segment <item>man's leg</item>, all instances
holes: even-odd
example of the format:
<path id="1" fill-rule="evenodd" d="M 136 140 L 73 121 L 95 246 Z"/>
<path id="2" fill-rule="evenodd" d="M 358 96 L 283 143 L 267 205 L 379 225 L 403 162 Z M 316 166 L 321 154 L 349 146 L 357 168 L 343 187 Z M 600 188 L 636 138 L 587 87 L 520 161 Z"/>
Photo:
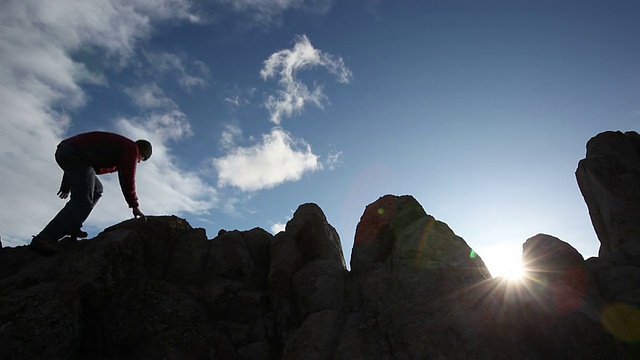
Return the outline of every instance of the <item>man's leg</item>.
<path id="1" fill-rule="evenodd" d="M 100 198 L 103 191 L 103 186 L 96 175 L 95 180 L 91 209 L 90 212 L 94 208 L 97 202 Z M 76 229 L 75 229 L 69 233 L 70 236 L 76 238 L 85 238 L 89 234 L 81 229 L 82 225 Z M 87 217 L 81 222 L 84 223 Z"/>
<path id="2" fill-rule="evenodd" d="M 40 233 L 43 237 L 56 241 L 66 235 L 71 234 L 81 228 L 83 223 L 90 213 L 101 194 L 102 185 L 97 178 L 94 169 L 88 166 L 83 166 L 67 172 L 64 177 L 69 179 L 71 186 L 71 192 L 70 199 L 63 208 Z M 100 195 L 96 196 L 96 192 L 99 188 Z"/>

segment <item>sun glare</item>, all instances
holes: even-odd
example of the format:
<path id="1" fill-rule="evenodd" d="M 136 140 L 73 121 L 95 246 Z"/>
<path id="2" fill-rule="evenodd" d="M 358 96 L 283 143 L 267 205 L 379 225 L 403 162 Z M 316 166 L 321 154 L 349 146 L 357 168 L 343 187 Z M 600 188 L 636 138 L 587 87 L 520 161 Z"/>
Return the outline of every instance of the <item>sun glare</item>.
<path id="1" fill-rule="evenodd" d="M 520 246 L 514 246 L 510 244 L 499 244 L 485 250 L 480 255 L 485 263 L 490 272 L 493 277 L 502 277 L 511 280 L 518 280 L 522 278 L 524 274 L 524 271 L 521 259 L 521 250 Z"/>
<path id="2" fill-rule="evenodd" d="M 524 272 L 521 261 L 518 258 L 516 261 L 512 260 L 504 261 L 490 268 L 490 271 L 494 277 L 501 277 L 512 280 L 517 280 L 521 279 L 524 274 Z"/>

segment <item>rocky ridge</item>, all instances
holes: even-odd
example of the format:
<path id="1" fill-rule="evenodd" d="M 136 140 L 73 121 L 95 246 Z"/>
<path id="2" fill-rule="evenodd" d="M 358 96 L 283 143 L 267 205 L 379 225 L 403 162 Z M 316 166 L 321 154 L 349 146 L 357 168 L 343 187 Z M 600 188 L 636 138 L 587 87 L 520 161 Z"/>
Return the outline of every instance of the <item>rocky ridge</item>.
<path id="1" fill-rule="evenodd" d="M 145 222 L 133 219 L 103 230 L 94 240 L 60 242 L 61 253 L 47 258 L 24 247 L 0 248 L 0 354 L 7 359 L 525 359 L 640 359 L 640 227 L 637 222 L 640 173 L 640 137 L 635 133 L 604 132 L 589 141 L 586 159 L 581 161 L 576 174 L 602 245 L 599 257 L 585 260 L 572 246 L 550 235 L 537 234 L 523 244 L 523 260 L 529 269 L 528 278 L 520 283 L 491 277 L 480 257 L 444 223 L 427 214 L 414 197 L 386 195 L 367 206 L 357 227 L 349 272 L 346 267 L 339 236 L 317 204 L 301 204 L 283 231 L 274 236 L 259 228 L 246 231 L 220 231 L 217 237 L 208 240 L 204 230 L 192 228 L 186 220 L 173 216 L 151 217 Z"/>

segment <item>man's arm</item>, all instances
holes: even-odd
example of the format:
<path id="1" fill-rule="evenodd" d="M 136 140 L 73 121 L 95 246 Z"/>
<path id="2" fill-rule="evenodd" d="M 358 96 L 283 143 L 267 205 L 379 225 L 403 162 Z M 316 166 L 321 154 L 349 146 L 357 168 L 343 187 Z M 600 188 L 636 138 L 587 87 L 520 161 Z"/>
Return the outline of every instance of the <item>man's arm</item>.
<path id="1" fill-rule="evenodd" d="M 136 144 L 132 142 L 126 145 L 122 152 L 122 157 L 118 166 L 118 176 L 123 195 L 130 208 L 139 208 L 138 198 L 136 192 L 136 180 L 135 178 L 138 154 L 138 150 Z"/>

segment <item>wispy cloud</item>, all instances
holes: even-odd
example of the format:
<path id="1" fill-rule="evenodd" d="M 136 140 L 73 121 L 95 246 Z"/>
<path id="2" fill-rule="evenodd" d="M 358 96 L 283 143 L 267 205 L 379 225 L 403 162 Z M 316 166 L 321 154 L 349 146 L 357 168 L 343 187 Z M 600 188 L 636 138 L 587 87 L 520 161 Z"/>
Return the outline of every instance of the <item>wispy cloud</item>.
<path id="1" fill-rule="evenodd" d="M 164 91 L 154 82 L 150 83 L 127 88 L 125 89 L 125 93 L 129 96 L 135 105 L 142 109 L 177 109 L 178 107 L 176 103 L 165 95 Z"/>
<path id="2" fill-rule="evenodd" d="M 242 136 L 242 131 L 240 127 L 231 124 L 227 124 L 220 137 L 219 141 L 221 148 L 226 150 L 229 149 L 233 149 L 236 145 L 236 140 Z"/>
<path id="3" fill-rule="evenodd" d="M 327 99 L 321 87 L 315 84 L 311 90 L 297 77 L 297 73 L 302 70 L 317 67 L 324 67 L 342 83 L 348 83 L 352 76 L 351 71 L 346 67 L 342 58 L 331 55 L 314 48 L 306 36 L 298 36 L 292 49 L 281 50 L 273 54 L 264 62 L 264 68 L 259 72 L 264 81 L 276 77 L 280 88 L 275 95 L 270 95 L 265 104 L 271 115 L 271 121 L 276 124 L 280 124 L 283 117 L 289 117 L 301 111 L 307 103 L 312 103 L 321 108 Z"/>
<path id="4" fill-rule="evenodd" d="M 327 160 L 324 161 L 324 167 L 325 167 L 330 170 L 335 170 L 337 166 L 341 163 L 340 157 L 341 157 L 343 153 L 342 151 L 338 151 L 332 150 L 327 156 Z"/>
<path id="5" fill-rule="evenodd" d="M 227 91 L 228 95 L 224 99 L 229 105 L 233 107 L 237 107 L 244 106 L 250 104 L 250 100 L 254 95 L 257 89 L 252 87 L 251 88 L 241 89 L 236 85 L 232 89 Z"/>
<path id="6" fill-rule="evenodd" d="M 154 71 L 160 74 L 174 74 L 179 84 L 184 90 L 189 91 L 195 88 L 205 88 L 208 84 L 208 80 L 211 76 L 210 71 L 204 62 L 187 58 L 188 57 L 165 52 L 153 53 L 146 52 L 145 56 Z"/>
<path id="7" fill-rule="evenodd" d="M 284 182 L 299 180 L 305 172 L 319 170 L 321 166 L 318 161 L 318 156 L 313 153 L 309 144 L 301 140 L 296 140 L 287 132 L 280 128 L 276 127 L 268 134 L 264 134 L 260 142 L 250 147 L 236 147 L 230 150 L 226 156 L 212 160 L 218 174 L 218 186 L 233 186 L 245 191 L 254 191 L 273 187 Z"/>
<path id="8" fill-rule="evenodd" d="M 334 0 L 216 0 L 216 2 L 226 6 L 236 13 L 246 16 L 250 23 L 245 23 L 245 27 L 277 25 L 281 23 L 282 17 L 285 12 L 291 10 L 295 10 L 310 13 L 323 14 L 330 10 Z"/>
<path id="9" fill-rule="evenodd" d="M 39 0 L 8 0 L 3 2 L 0 17 L 0 146 L 0 177 L 4 183 L 0 190 L 0 228 L 5 244 L 14 245 L 29 242 L 29 235 L 38 232 L 63 204 L 55 195 L 60 179 L 61 171 L 52 159 L 57 143 L 65 136 L 72 119 L 71 113 L 88 100 L 81 86 L 87 83 L 106 83 L 105 75 L 89 71 L 85 65 L 75 61 L 70 54 L 86 48 L 102 52 L 106 61 L 125 65 L 134 55 L 136 45 L 149 37 L 155 25 L 166 20 L 199 21 L 199 17 L 192 11 L 190 2 L 181 0 L 162 0 L 151 2 L 144 0 L 121 1 L 89 0 L 82 1 L 66 0 L 55 1 Z M 188 202 L 182 195 L 177 201 Z M 26 190 L 30 196 L 23 196 Z M 172 194 L 163 196 L 170 198 Z"/>

